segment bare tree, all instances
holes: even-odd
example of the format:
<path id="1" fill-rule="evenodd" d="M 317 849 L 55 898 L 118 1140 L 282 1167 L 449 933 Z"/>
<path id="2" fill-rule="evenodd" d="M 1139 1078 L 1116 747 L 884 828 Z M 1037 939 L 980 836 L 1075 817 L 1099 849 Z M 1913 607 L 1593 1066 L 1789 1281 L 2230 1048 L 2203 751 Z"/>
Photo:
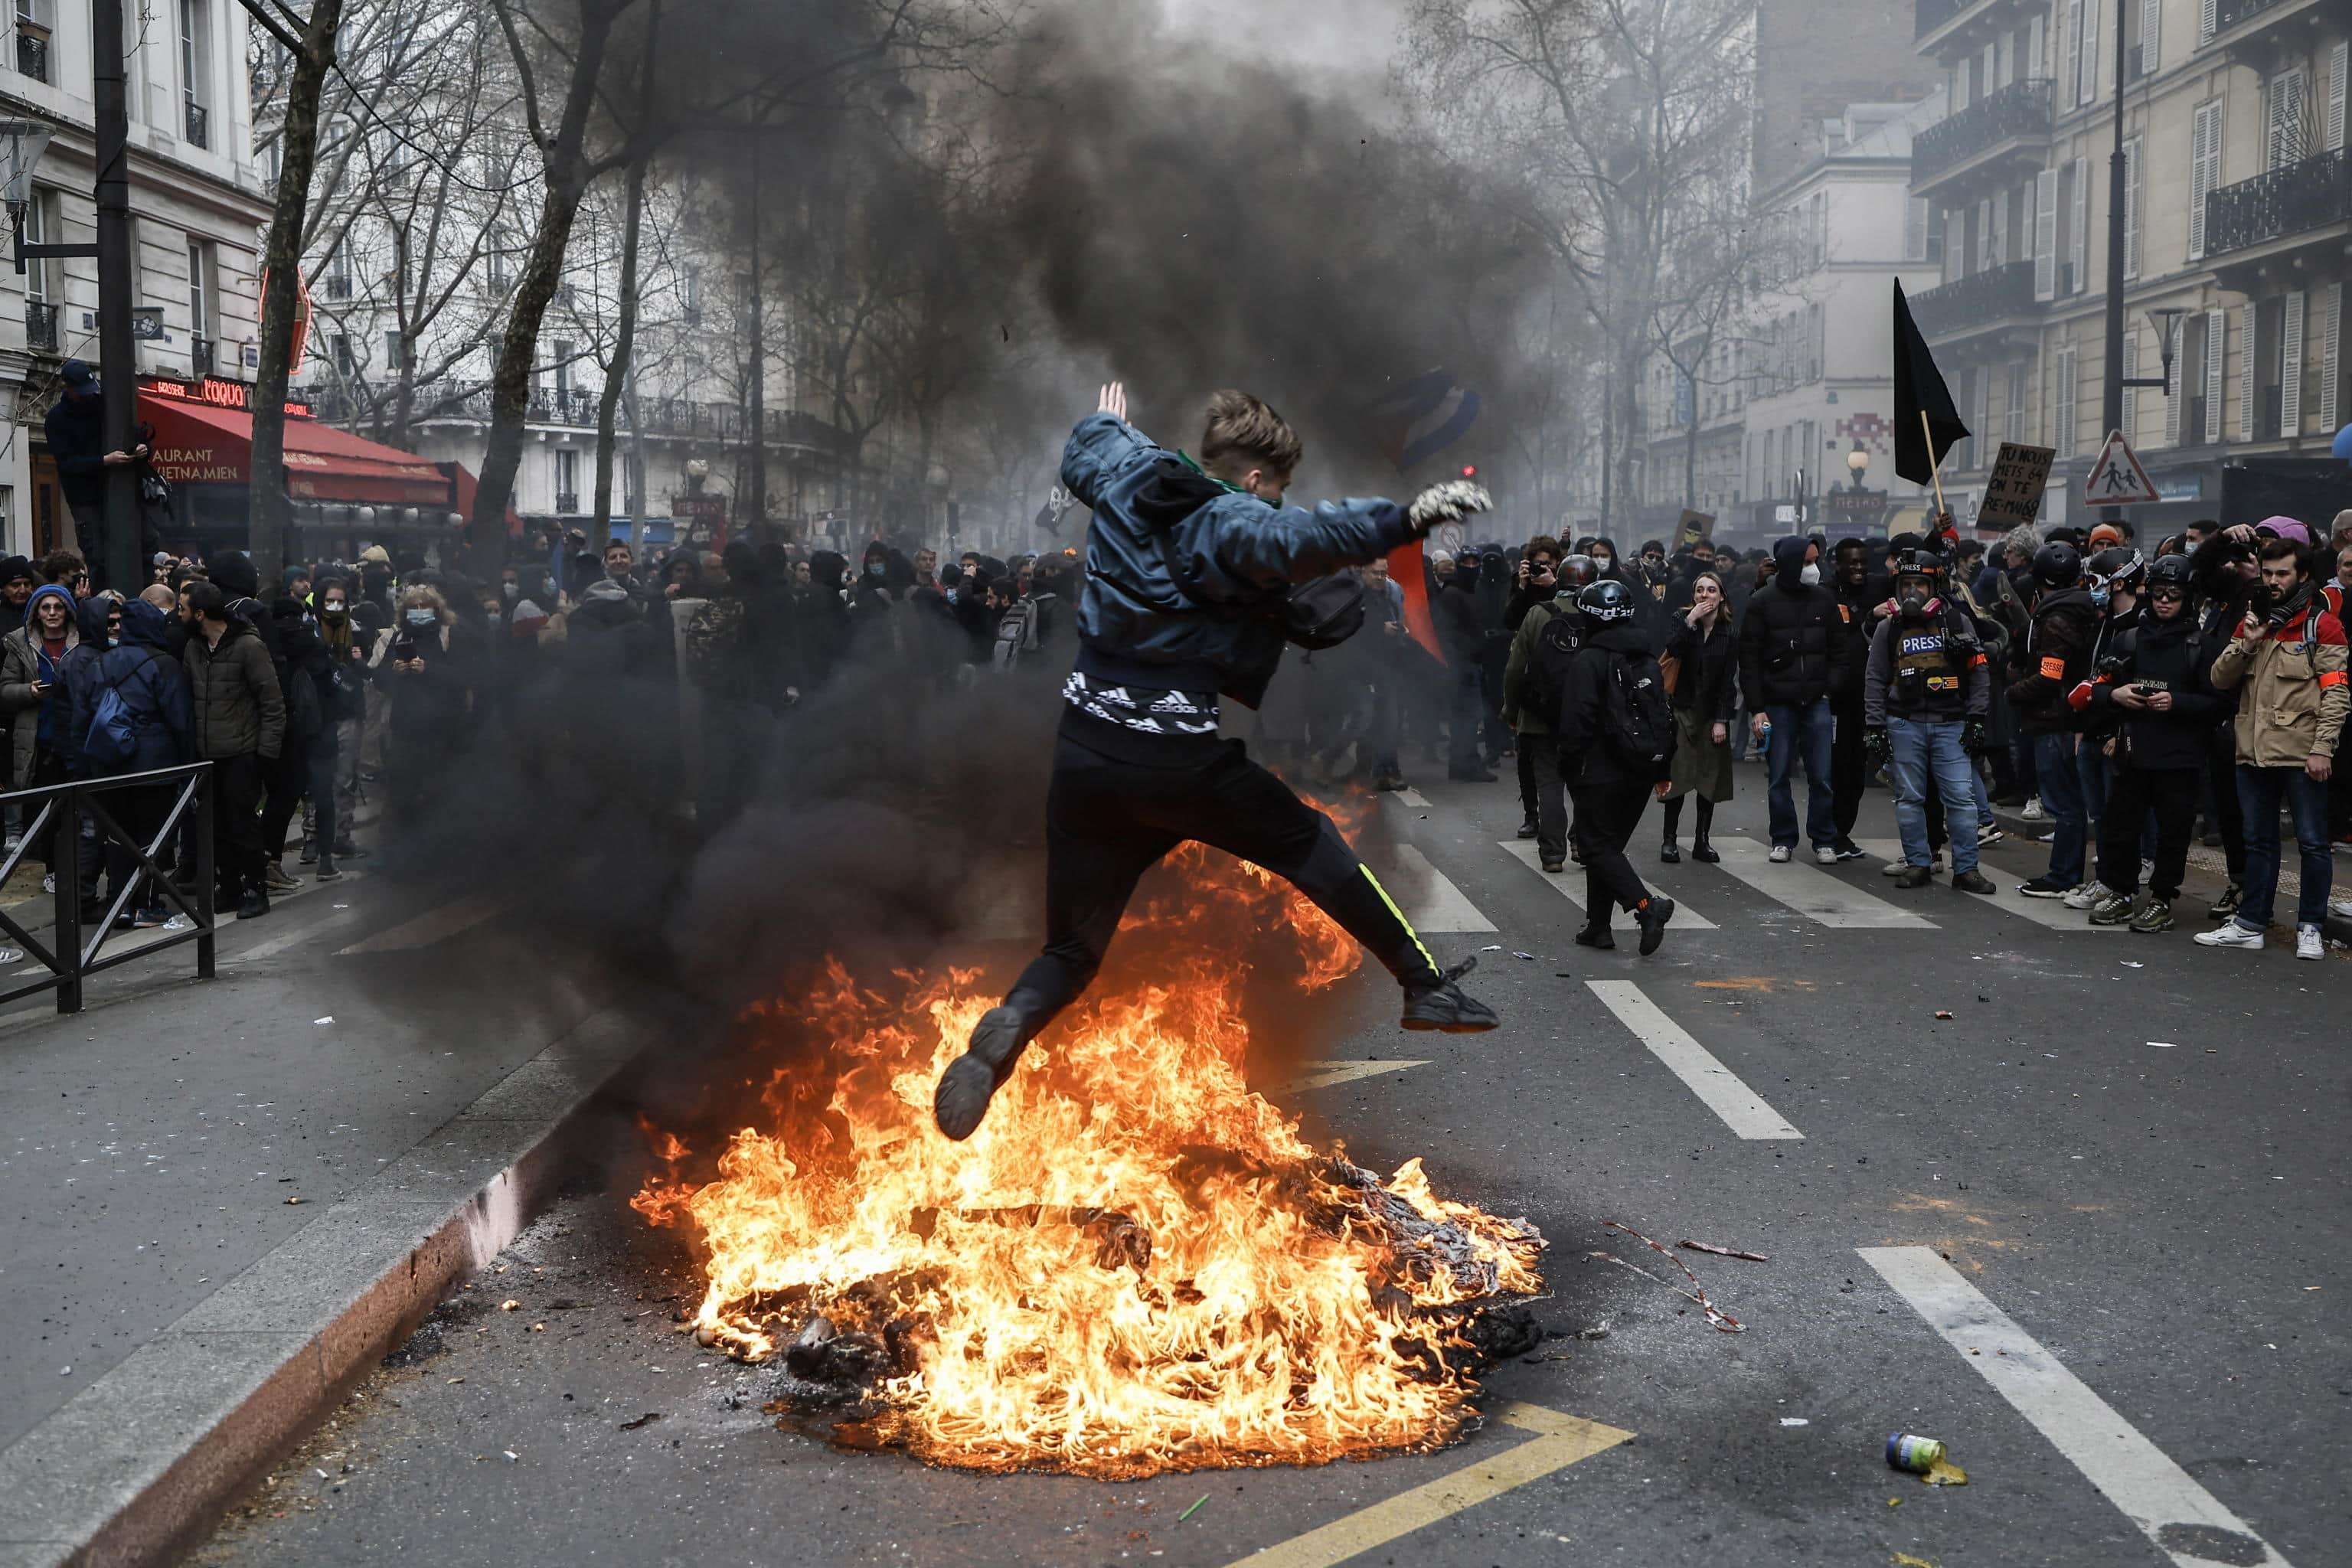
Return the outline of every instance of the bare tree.
<path id="1" fill-rule="evenodd" d="M 1720 198 L 1747 160 L 1752 72 L 1752 6 L 1730 0 L 1416 0 L 1408 25 L 1412 81 L 1432 117 L 1466 157 L 1504 160 L 1537 195 L 1520 217 L 1545 244 L 1600 334 L 1604 368 L 1601 418 L 1603 460 L 1602 527 L 1633 507 L 1633 471 L 1644 417 L 1638 392 L 1656 342 L 1655 310 L 1685 205 Z"/>

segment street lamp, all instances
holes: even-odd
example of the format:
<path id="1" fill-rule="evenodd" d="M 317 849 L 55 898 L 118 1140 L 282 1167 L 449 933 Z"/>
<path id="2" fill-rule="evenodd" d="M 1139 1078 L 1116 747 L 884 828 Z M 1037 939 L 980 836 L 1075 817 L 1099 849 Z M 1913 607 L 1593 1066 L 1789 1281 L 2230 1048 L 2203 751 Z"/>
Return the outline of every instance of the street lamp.
<path id="1" fill-rule="evenodd" d="M 1845 460 L 1852 476 L 1853 489 L 1858 492 L 1864 488 L 1864 481 L 1870 461 L 1869 454 L 1861 439 L 1857 437 Z"/>
<path id="2" fill-rule="evenodd" d="M 0 196 L 4 196 L 12 230 L 19 238 L 32 202 L 31 175 L 55 132 L 53 127 L 36 121 L 0 121 L 0 139 L 5 139 L 5 163 L 0 163 L 0 176 L 5 176 L 5 184 L 0 184 Z M 17 258 L 17 270 L 22 273 L 24 258 Z"/>

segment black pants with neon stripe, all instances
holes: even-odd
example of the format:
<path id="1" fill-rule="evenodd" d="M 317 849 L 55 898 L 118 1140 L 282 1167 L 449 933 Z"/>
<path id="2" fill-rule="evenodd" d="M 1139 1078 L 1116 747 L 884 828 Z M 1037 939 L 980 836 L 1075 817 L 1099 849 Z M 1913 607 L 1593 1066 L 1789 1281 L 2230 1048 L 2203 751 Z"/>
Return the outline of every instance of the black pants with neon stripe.
<path id="1" fill-rule="evenodd" d="M 1047 803 L 1047 942 L 1004 999 L 1024 1016 L 1024 1038 L 1034 1037 L 1089 984 L 1141 875 L 1181 842 L 1197 839 L 1285 878 L 1312 900 L 1409 988 L 1439 979 L 1433 959 L 1387 893 L 1325 815 L 1299 800 L 1280 779 L 1247 758 L 1240 742 L 1222 743 L 1197 763 L 1163 767 L 1112 759 L 1064 736 L 1059 739 Z"/>

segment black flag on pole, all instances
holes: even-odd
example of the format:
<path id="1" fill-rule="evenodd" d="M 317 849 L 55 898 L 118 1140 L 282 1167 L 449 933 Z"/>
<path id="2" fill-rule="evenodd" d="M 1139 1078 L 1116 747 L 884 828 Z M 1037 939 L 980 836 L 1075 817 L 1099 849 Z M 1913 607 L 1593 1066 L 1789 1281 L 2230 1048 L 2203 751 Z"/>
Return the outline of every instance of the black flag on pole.
<path id="1" fill-rule="evenodd" d="M 1932 480 L 1937 461 L 1951 447 L 1972 434 L 1961 419 L 1948 387 L 1915 323 L 1899 280 L 1894 284 L 1893 307 L 1894 345 L 1894 429 L 1897 476 L 1925 485 Z M 1927 444 L 1932 433 L 1933 451 Z"/>

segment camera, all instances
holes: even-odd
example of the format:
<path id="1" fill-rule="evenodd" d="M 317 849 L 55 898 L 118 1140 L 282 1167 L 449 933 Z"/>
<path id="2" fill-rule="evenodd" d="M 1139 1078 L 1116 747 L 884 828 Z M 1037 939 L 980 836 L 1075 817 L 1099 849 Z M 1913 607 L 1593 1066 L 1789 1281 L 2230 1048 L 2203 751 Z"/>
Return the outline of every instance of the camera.
<path id="1" fill-rule="evenodd" d="M 403 629 L 394 635 L 389 647 L 389 657 L 396 662 L 404 662 L 415 658 L 415 638 L 408 632 Z"/>

